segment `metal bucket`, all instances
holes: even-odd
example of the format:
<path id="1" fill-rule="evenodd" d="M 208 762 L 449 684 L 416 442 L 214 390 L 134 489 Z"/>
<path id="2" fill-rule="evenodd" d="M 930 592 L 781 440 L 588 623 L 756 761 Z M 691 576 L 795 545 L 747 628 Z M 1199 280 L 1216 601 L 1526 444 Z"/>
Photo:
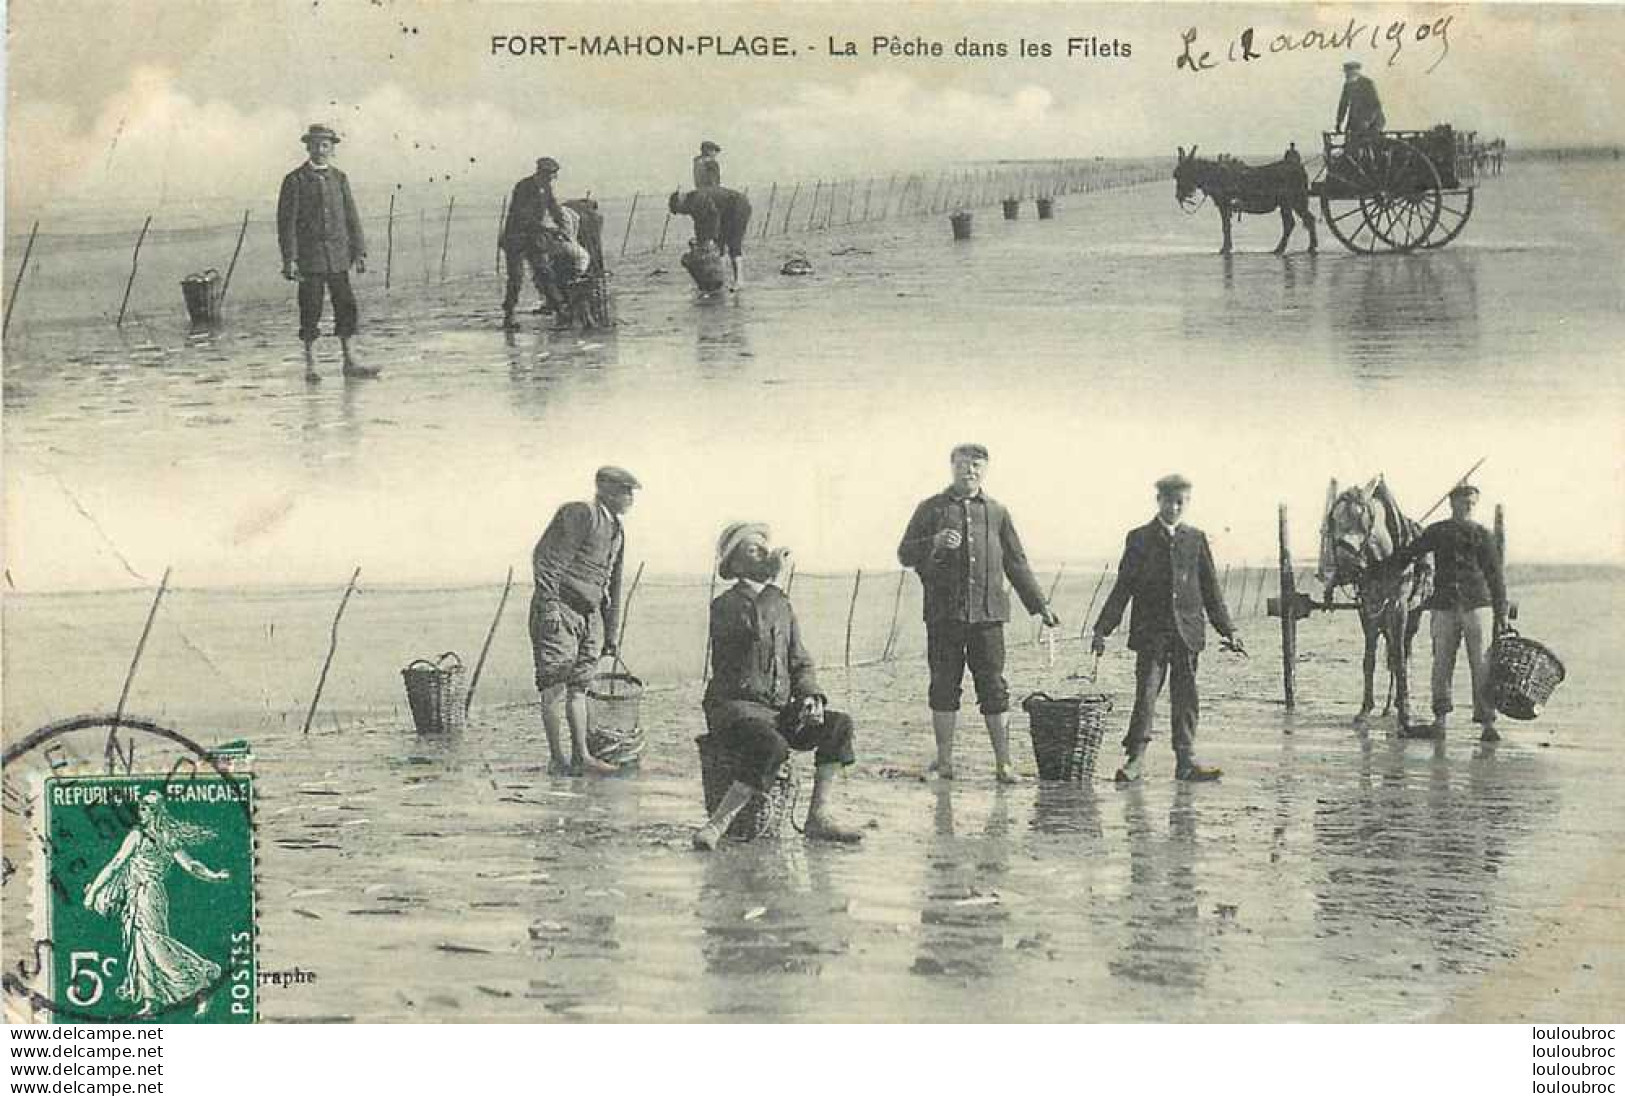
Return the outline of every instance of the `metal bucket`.
<path id="1" fill-rule="evenodd" d="M 1002 202 L 1003 215 L 1005 220 L 1015 220 L 1019 218 L 1020 199 L 1014 198 L 1006 198 Z"/>
<path id="2" fill-rule="evenodd" d="M 192 326 L 202 327 L 217 324 L 220 320 L 221 277 L 216 270 L 210 269 L 203 272 L 190 274 L 181 280 L 181 289 Z"/>
<path id="3" fill-rule="evenodd" d="M 1039 220 L 1046 220 L 1053 219 L 1054 211 L 1054 204 L 1052 198 L 1038 198 L 1036 201 L 1037 215 Z"/>
<path id="4" fill-rule="evenodd" d="M 954 240 L 959 241 L 970 240 L 972 232 L 972 214 L 968 212 L 957 212 L 949 216 Z"/>

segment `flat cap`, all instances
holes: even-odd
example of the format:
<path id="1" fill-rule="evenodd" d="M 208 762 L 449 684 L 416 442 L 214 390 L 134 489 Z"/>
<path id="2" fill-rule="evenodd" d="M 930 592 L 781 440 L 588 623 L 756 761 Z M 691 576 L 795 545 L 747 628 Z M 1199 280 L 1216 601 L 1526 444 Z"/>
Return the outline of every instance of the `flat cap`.
<path id="1" fill-rule="evenodd" d="M 1192 482 L 1182 474 L 1173 473 L 1158 479 L 1155 483 L 1156 490 L 1159 495 L 1182 491 L 1192 490 Z"/>
<path id="2" fill-rule="evenodd" d="M 990 459 L 987 447 L 979 443 L 961 443 L 953 448 L 950 459 L 957 459 L 961 457 L 966 457 L 972 459 L 986 461 Z"/>
<path id="3" fill-rule="evenodd" d="M 1469 483 L 1459 483 L 1450 490 L 1448 497 L 1452 498 L 1463 497 L 1477 497 L 1481 494 L 1479 488 Z"/>
<path id="4" fill-rule="evenodd" d="M 1342 65 L 1344 72 L 1353 71 L 1358 71 L 1362 69 L 1362 63 L 1358 60 L 1348 60 Z"/>
<path id="5" fill-rule="evenodd" d="M 721 146 L 710 140 L 706 140 L 701 143 L 700 147 L 701 153 L 713 153 L 722 151 Z"/>
<path id="6" fill-rule="evenodd" d="M 622 468 L 614 466 L 603 466 L 597 470 L 595 477 L 596 482 L 601 485 L 618 487 L 630 489 L 642 489 L 642 484 L 630 472 Z"/>
<path id="7" fill-rule="evenodd" d="M 308 128 L 306 133 L 301 137 L 301 141 L 307 145 L 317 139 L 326 139 L 334 143 L 338 143 L 342 140 L 335 130 L 325 124 L 311 124 Z"/>
<path id="8" fill-rule="evenodd" d="M 560 170 L 560 164 L 553 158 L 544 156 L 537 159 L 535 167 L 539 170 L 557 174 Z"/>

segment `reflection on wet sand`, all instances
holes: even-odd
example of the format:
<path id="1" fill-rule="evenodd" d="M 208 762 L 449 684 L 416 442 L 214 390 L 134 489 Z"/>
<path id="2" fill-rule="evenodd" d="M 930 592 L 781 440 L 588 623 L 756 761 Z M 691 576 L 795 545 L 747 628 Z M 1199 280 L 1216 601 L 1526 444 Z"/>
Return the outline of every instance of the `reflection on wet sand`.
<path id="1" fill-rule="evenodd" d="M 1332 263 L 1327 315 L 1333 333 L 1358 377 L 1386 379 L 1413 368 L 1419 356 L 1470 368 L 1479 357 L 1481 334 L 1477 284 L 1480 253 L 1423 252 L 1400 255 L 1371 256 L 1367 261 Z"/>
<path id="2" fill-rule="evenodd" d="M 917 975 L 969 978 L 993 977 L 1006 973 L 1009 961 L 1004 944 L 1011 912 L 1002 905 L 1000 891 L 1006 887 L 1012 841 L 1008 795 L 1001 790 L 994 797 L 980 835 L 973 837 L 956 835 L 953 788 L 945 782 L 937 784 L 932 837 L 926 848 L 926 889 L 920 913 L 918 948 L 912 971 Z"/>
<path id="3" fill-rule="evenodd" d="M 1208 963 L 1207 945 L 1200 924 L 1200 887 L 1197 876 L 1198 811 L 1195 792 L 1189 784 L 1178 783 L 1168 815 L 1166 839 L 1162 839 L 1154 832 L 1141 789 L 1126 789 L 1122 796 L 1124 824 L 1128 842 L 1129 878 L 1123 922 L 1127 930 L 1121 953 L 1107 963 L 1113 976 L 1155 986 L 1194 990 L 1202 988 Z"/>

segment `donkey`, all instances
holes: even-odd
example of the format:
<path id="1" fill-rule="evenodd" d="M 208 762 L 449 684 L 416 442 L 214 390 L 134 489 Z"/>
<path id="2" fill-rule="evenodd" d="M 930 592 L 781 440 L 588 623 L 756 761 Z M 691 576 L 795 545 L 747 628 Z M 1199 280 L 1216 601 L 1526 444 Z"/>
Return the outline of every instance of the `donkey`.
<path id="1" fill-rule="evenodd" d="M 1354 726 L 1364 728 L 1374 708 L 1374 679 L 1378 636 L 1385 640 L 1387 665 L 1392 676 L 1400 728 L 1411 726 L 1408 663 L 1424 605 L 1433 593 L 1432 563 L 1425 557 L 1397 572 L 1383 564 L 1395 553 L 1422 533 L 1420 524 L 1404 516 L 1381 475 L 1363 487 L 1353 486 L 1340 493 L 1330 505 L 1323 524 L 1320 578 L 1325 585 L 1324 600 L 1329 606 L 1335 588 L 1352 586 L 1364 635 L 1364 692 Z M 1384 717 L 1392 709 L 1385 704 Z"/>
<path id="2" fill-rule="evenodd" d="M 1308 253 L 1314 254 L 1318 249 L 1316 221 L 1309 211 L 1309 178 L 1295 147 L 1290 148 L 1282 161 L 1254 168 L 1226 156 L 1216 160 L 1198 159 L 1195 145 L 1188 153 L 1179 146 L 1179 159 L 1174 174 L 1177 202 L 1190 209 L 1193 195 L 1199 190 L 1211 198 L 1221 217 L 1223 240 L 1220 254 L 1229 254 L 1232 249 L 1231 222 L 1233 216 L 1243 213 L 1262 214 L 1279 209 L 1282 225 L 1282 235 L 1272 253 L 1283 254 L 1295 226 L 1293 215 L 1307 228 L 1309 235 Z"/>

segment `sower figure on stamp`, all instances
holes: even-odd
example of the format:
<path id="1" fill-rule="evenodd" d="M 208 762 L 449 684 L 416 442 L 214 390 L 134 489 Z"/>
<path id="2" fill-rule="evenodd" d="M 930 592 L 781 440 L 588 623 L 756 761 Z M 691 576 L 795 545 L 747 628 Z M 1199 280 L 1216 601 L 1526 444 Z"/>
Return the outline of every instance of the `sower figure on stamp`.
<path id="1" fill-rule="evenodd" d="M 1343 65 L 1345 80 L 1338 105 L 1335 126 L 1335 132 L 1347 132 L 1351 138 L 1363 138 L 1373 136 L 1386 128 L 1386 121 L 1374 82 L 1362 74 L 1360 61 L 1350 60 Z"/>
<path id="2" fill-rule="evenodd" d="M 1408 545 L 1396 551 L 1383 567 L 1396 572 L 1423 554 L 1432 552 L 1435 570 L 1433 599 L 1429 604 L 1432 647 L 1432 696 L 1433 724 L 1400 730 L 1404 737 L 1437 738 L 1445 733 L 1448 717 L 1453 708 L 1453 679 L 1458 647 L 1466 646 L 1472 693 L 1474 722 L 1481 724 L 1483 741 L 1497 741 L 1496 710 L 1490 696 L 1488 646 L 1507 626 L 1507 604 L 1501 558 L 1491 531 L 1471 519 L 1480 491 L 1470 484 L 1458 484 L 1449 494 L 1451 517 L 1432 525 Z"/>
<path id="3" fill-rule="evenodd" d="M 695 244 L 702 247 L 709 245 L 729 258 L 732 278 L 731 288 L 737 290 L 742 283 L 744 242 L 752 211 L 748 198 L 741 192 L 717 185 L 688 192 L 673 191 L 668 200 L 668 208 L 672 215 L 686 215 L 692 218 Z"/>
<path id="4" fill-rule="evenodd" d="M 929 700 L 937 753 L 931 768 L 942 779 L 954 778 L 953 756 L 963 677 L 968 664 L 995 756 L 997 780 L 1004 783 L 1017 780 L 1010 754 L 1008 726 L 1009 690 L 1004 675 L 1004 625 L 1011 617 L 1006 579 L 1014 587 L 1025 609 L 1051 627 L 1060 624 L 1033 575 L 1008 511 L 981 488 L 989 459 L 985 446 L 967 443 L 955 447 L 951 455 L 952 481 L 948 488 L 918 504 L 897 550 L 900 563 L 917 571 L 922 583 L 930 676 Z"/>
<path id="5" fill-rule="evenodd" d="M 699 155 L 693 158 L 693 182 L 696 189 L 721 186 L 721 169 L 717 156 L 722 150 L 720 146 L 709 140 L 701 142 Z"/>
<path id="6" fill-rule="evenodd" d="M 514 316 L 528 263 L 537 290 L 543 301 L 543 311 L 562 312 L 562 298 L 553 284 L 545 244 L 547 232 L 563 225 L 566 219 L 553 191 L 553 181 L 560 169 L 558 162 L 550 157 L 541 157 L 536 162 L 536 172 L 519 180 L 513 188 L 500 240 L 505 259 L 506 285 L 503 303 L 503 330 L 516 330 L 519 326 Z"/>
<path id="7" fill-rule="evenodd" d="M 1176 760 L 1175 778 L 1184 781 L 1212 781 L 1220 778 L 1221 770 L 1197 763 L 1194 750 L 1200 706 L 1196 678 L 1198 657 L 1205 644 L 1205 626 L 1208 621 L 1225 639 L 1225 649 L 1246 653 L 1240 634 L 1234 629 L 1220 589 L 1206 534 L 1182 521 L 1191 493 L 1191 482 L 1181 475 L 1168 475 L 1155 483 L 1158 513 L 1149 523 L 1129 531 L 1115 583 L 1093 628 L 1092 651 L 1103 654 L 1106 638 L 1116 629 L 1128 604 L 1133 603 L 1128 647 L 1136 652 L 1136 698 L 1123 744 L 1127 759 L 1114 777 L 1119 782 L 1138 781 L 1159 695 L 1172 675 L 1172 737 Z"/>
<path id="8" fill-rule="evenodd" d="M 814 751 L 815 779 L 805 833 L 808 838 L 845 843 L 861 842 L 862 834 L 832 821 L 828 811 L 830 791 L 841 769 L 853 763 L 853 725 L 849 715 L 830 709 L 816 679 L 813 661 L 801 641 L 797 620 L 788 596 L 774 583 L 788 553 L 770 548 L 770 529 L 763 523 L 736 522 L 723 529 L 716 548 L 718 576 L 736 583 L 710 603 L 711 676 L 703 703 L 708 730 L 741 757 L 742 769 L 709 821 L 693 834 L 694 847 L 713 851 L 735 816 L 758 794 L 767 793 L 790 751 Z"/>
<path id="9" fill-rule="evenodd" d="M 560 507 L 533 550 L 534 592 L 528 621 L 536 676 L 550 752 L 550 772 L 606 774 L 617 768 L 593 757 L 587 747 L 588 711 L 586 693 L 600 657 L 615 654 L 621 605 L 625 538 L 621 518 L 631 507 L 640 482 L 624 469 L 607 466 L 597 470 L 594 501 L 568 503 Z M 572 751 L 567 761 L 562 748 L 562 724 L 568 721 Z"/>
<path id="10" fill-rule="evenodd" d="M 379 369 L 358 365 L 350 347 L 358 325 L 358 309 L 348 275 L 352 266 L 358 274 L 366 272 L 366 247 L 362 226 L 346 175 L 330 162 L 340 137 L 329 126 L 312 124 L 301 139 L 309 152 L 307 161 L 284 177 L 279 194 L 277 221 L 283 278 L 298 282 L 299 336 L 303 343 L 307 382 L 318 382 L 321 378 L 315 367 L 314 347 L 326 295 L 331 295 L 335 319 L 335 332 L 341 342 L 345 377 L 376 377 Z"/>

